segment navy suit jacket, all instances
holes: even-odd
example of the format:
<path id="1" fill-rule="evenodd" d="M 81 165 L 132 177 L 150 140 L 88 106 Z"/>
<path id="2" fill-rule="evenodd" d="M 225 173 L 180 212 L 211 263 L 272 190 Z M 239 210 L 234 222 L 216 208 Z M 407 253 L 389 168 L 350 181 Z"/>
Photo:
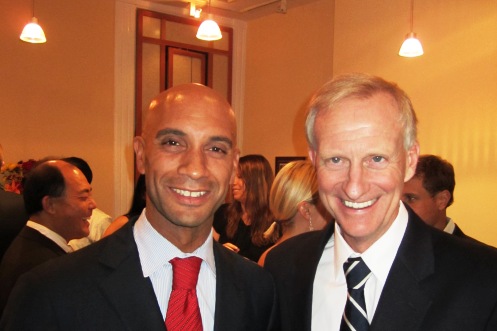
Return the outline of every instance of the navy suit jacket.
<path id="1" fill-rule="evenodd" d="M 0 317 L 10 294 L 10 293 L 16 282 L 21 275 L 41 264 L 52 259 L 59 257 L 67 253 L 53 241 L 42 234 L 38 231 L 25 225 L 12 243 L 5 254 L 0 265 Z"/>
<path id="2" fill-rule="evenodd" d="M 409 214 L 408 225 L 388 276 L 370 327 L 370 331 L 395 331 L 488 330 L 497 330 L 497 249 L 472 240 L 462 239 L 435 229 L 425 224 L 407 207 Z M 288 240 L 271 250 L 265 261 L 265 268 L 272 273 L 276 283 L 279 303 L 278 316 L 282 330 L 311 330 L 313 284 L 317 266 L 326 244 L 335 230 L 332 224 L 325 229 L 317 232 L 310 232 Z"/>
<path id="3" fill-rule="evenodd" d="M 132 226 L 134 222 L 130 221 L 116 233 L 74 253 L 35 269 L 21 277 L 12 293 L 0 324 L 0 330 L 143 330 L 152 331 L 165 329 L 164 321 L 158 305 L 151 281 L 143 276 L 137 248 L 133 235 Z M 241 257 L 214 242 L 214 254 L 216 266 L 216 303 L 214 321 L 214 330 L 267 330 L 274 312 L 276 300 L 274 283 L 270 274 L 255 263 Z"/>

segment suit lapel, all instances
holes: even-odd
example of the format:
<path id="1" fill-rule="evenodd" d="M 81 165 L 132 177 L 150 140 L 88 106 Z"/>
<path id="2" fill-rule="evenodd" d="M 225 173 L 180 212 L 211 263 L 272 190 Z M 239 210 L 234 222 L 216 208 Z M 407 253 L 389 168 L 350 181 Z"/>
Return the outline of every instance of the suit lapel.
<path id="1" fill-rule="evenodd" d="M 114 307 L 124 324 L 128 326 L 130 330 L 165 330 L 164 321 L 158 305 L 153 287 L 149 279 L 143 277 L 142 271 L 137 248 L 133 236 L 131 220 L 125 227 L 109 238 L 108 243 L 102 250 L 100 261 L 105 267 L 109 269 L 109 274 L 101 279 L 100 284 L 100 289 Z"/>
<path id="2" fill-rule="evenodd" d="M 250 323 L 243 315 L 243 310 L 244 302 L 242 298 L 246 295 L 243 290 L 239 285 L 245 280 L 239 279 L 239 273 L 234 267 L 233 258 L 226 249 L 222 247 L 215 241 L 213 247 L 216 266 L 216 298 L 214 322 L 214 330 L 226 330 L 226 326 L 239 324 L 243 321 Z M 240 329 L 249 329 L 246 325 Z"/>
<path id="3" fill-rule="evenodd" d="M 409 219 L 407 228 L 383 290 L 371 326 L 371 330 L 401 330 L 405 331 L 418 330 L 431 303 L 431 299 L 422 290 L 420 283 L 434 272 L 434 260 L 432 238 L 426 226 L 408 207 Z"/>

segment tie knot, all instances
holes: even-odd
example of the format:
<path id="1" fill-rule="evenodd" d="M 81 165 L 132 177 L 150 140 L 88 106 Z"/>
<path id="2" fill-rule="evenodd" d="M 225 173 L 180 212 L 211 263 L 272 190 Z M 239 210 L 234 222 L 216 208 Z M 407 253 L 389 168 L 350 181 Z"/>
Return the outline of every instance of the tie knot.
<path id="1" fill-rule="evenodd" d="M 202 259 L 195 257 L 190 257 L 186 258 L 175 258 L 169 261 L 172 265 L 173 269 L 173 283 L 172 288 L 173 290 L 178 289 L 195 290 L 197 284 L 200 267 Z"/>
<path id="2" fill-rule="evenodd" d="M 371 274 L 370 270 L 364 262 L 360 256 L 355 258 L 349 258 L 344 264 L 344 270 L 346 278 L 347 286 L 349 290 L 355 290 L 363 288 L 366 282 L 369 278 Z"/>

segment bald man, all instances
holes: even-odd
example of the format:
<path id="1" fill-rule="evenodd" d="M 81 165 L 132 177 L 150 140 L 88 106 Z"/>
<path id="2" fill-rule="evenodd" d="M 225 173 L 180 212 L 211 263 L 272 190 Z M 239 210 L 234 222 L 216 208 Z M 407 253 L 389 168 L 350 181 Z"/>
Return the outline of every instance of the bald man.
<path id="1" fill-rule="evenodd" d="M 28 176 L 24 186 L 24 198 L 25 206 L 29 216 L 29 220 L 12 242 L 5 254 L 0 265 L 0 311 L 3 309 L 11 291 L 20 276 L 35 267 L 72 251 L 67 241 L 87 236 L 89 232 L 89 225 L 88 221 L 96 205 L 91 195 L 91 187 L 82 173 L 75 167 L 63 161 L 47 161 L 34 168 Z"/>
<path id="2" fill-rule="evenodd" d="M 275 307 L 275 289 L 270 274 L 257 265 L 230 251 L 213 241 L 211 232 L 214 212 L 224 201 L 229 185 L 233 182 L 239 156 L 236 140 L 236 126 L 234 113 L 227 101 L 212 89 L 196 84 L 187 84 L 174 87 L 160 94 L 153 100 L 147 113 L 142 135 L 134 139 L 137 170 L 146 177 L 147 202 L 144 212 L 113 234 L 66 258 L 37 269 L 23 277 L 13 293 L 5 314 L 0 324 L 1 330 L 44 330 L 54 328 L 66 330 L 164 330 L 165 320 L 172 283 L 172 268 L 170 259 L 194 257 L 202 259 L 196 289 L 203 330 L 264 330 L 269 329 Z"/>

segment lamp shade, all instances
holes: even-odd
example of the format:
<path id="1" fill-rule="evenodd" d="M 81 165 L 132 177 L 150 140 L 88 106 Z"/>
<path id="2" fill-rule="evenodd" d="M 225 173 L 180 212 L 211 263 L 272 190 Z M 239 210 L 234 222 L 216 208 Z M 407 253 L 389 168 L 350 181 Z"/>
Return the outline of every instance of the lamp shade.
<path id="1" fill-rule="evenodd" d="M 39 24 L 38 26 L 38 21 L 36 17 L 33 17 L 30 23 L 27 24 L 24 28 L 19 38 L 23 41 L 31 43 L 44 43 L 47 41 L 43 30 Z"/>
<path id="2" fill-rule="evenodd" d="M 415 57 L 423 55 L 424 53 L 422 46 L 420 42 L 416 37 L 416 34 L 413 32 L 411 32 L 406 35 L 406 38 L 403 43 L 399 51 L 399 55 L 405 57 Z"/>
<path id="3" fill-rule="evenodd" d="M 207 41 L 211 41 L 218 40 L 222 38 L 221 30 L 216 22 L 210 19 L 207 19 L 201 23 L 197 32 L 196 37 L 199 39 Z"/>

